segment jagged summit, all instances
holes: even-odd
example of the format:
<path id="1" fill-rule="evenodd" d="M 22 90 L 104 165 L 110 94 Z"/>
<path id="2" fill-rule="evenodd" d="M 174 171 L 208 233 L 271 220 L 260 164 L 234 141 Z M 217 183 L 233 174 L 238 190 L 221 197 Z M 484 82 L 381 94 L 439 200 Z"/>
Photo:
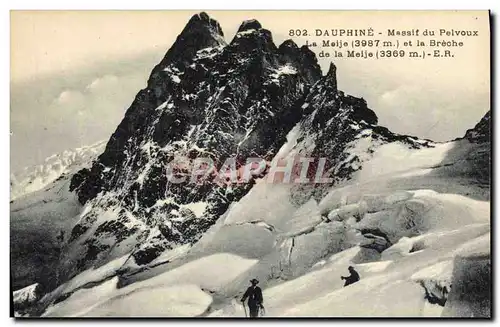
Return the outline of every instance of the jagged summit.
<path id="1" fill-rule="evenodd" d="M 154 70 L 146 88 L 140 90 L 100 156 L 73 175 L 73 170 L 31 197 L 16 200 L 11 207 L 11 247 L 13 286 L 23 295 L 35 288 L 25 286 L 40 283 L 46 293 L 33 309 L 44 316 L 163 315 L 179 312 L 196 316 L 244 315 L 235 311 L 234 300 L 251 278 L 258 278 L 271 300 L 267 302 L 272 315 L 318 316 L 359 314 L 358 306 L 346 305 L 345 296 L 336 296 L 338 290 L 349 297 L 350 302 L 366 298 L 361 304 L 379 315 L 436 313 L 435 309 L 425 305 L 424 292 L 432 292 L 432 301 L 444 299 L 440 288 L 443 268 L 451 276 L 451 254 L 460 244 L 489 245 L 488 223 L 489 193 L 489 113 L 466 135 L 472 142 L 462 139 L 440 144 L 396 133 L 377 125 L 377 117 L 365 100 L 339 91 L 333 62 L 324 76 L 314 53 L 306 46 L 299 47 L 289 39 L 276 48 L 270 33 L 254 21 L 246 22 L 229 46 L 225 44 L 219 24 L 203 12 L 192 17 L 160 64 Z M 236 168 L 244 169 L 248 158 L 260 158 L 267 165 L 248 182 L 213 181 L 212 175 L 193 180 L 197 159 L 212 160 L 215 175 L 227 158 L 236 161 Z M 294 180 L 269 182 L 271 161 L 311 159 L 305 183 Z M 339 276 L 347 264 L 359 265 L 362 287 L 343 288 Z M 395 295 L 410 305 L 392 305 Z M 289 298 L 303 299 L 299 305 L 290 304 Z M 170 311 L 172 299 L 181 303 Z M 329 181 L 311 182 L 322 175 Z M 155 292 L 174 296 L 160 299 Z M 157 305 L 140 306 L 148 301 Z M 458 190 L 457 194 L 438 194 Z M 418 259 L 407 261 L 408 254 Z M 182 177 L 175 183 L 170 177 Z"/>
<path id="2" fill-rule="evenodd" d="M 329 68 L 327 73 L 326 76 L 330 78 L 334 78 L 336 81 L 336 73 L 337 69 L 335 64 L 332 62 L 330 62 Z"/>
<path id="3" fill-rule="evenodd" d="M 237 201 L 253 186 L 249 183 L 228 188 L 224 185 L 200 185 L 188 182 L 173 186 L 167 179 L 166 164 L 179 157 L 195 158 L 207 155 L 219 164 L 232 157 L 244 158 L 261 157 L 270 160 L 285 140 L 288 132 L 302 117 L 300 107 L 310 89 L 321 77 L 321 71 L 314 54 L 309 49 L 287 48 L 280 52 L 272 40 L 271 32 L 262 28 L 257 21 L 244 21 L 242 29 L 227 46 L 222 40 L 219 25 L 205 14 L 193 16 L 163 60 L 154 70 L 146 88 L 140 91 L 107 145 L 105 151 L 91 167 L 75 174 L 71 182 L 71 190 L 76 190 L 80 202 L 94 208 L 85 214 L 72 231 L 69 243 L 83 255 L 77 262 L 66 267 L 60 275 L 69 276 L 108 256 L 113 257 L 116 253 L 108 254 L 109 244 L 127 242 L 118 252 L 133 250 L 135 260 L 140 264 L 148 263 L 164 251 L 177 245 L 196 241 L 227 209 L 230 203 Z M 105 212 L 114 212 L 106 222 L 95 221 L 95 217 Z M 115 201 L 118 194 L 122 202 Z"/>
<path id="4" fill-rule="evenodd" d="M 277 48 L 274 43 L 271 31 L 263 28 L 256 29 L 252 28 L 247 28 L 238 31 L 229 46 L 237 51 L 244 52 L 255 51 L 275 52 Z"/>
<path id="5" fill-rule="evenodd" d="M 242 32 L 250 30 L 258 30 L 262 28 L 262 25 L 257 20 L 253 19 L 249 20 L 243 21 L 239 28 L 237 32 Z"/>
<path id="6" fill-rule="evenodd" d="M 287 48 L 298 49 L 298 47 L 296 43 L 291 39 L 288 39 L 284 41 L 279 47 L 280 51 L 282 48 L 283 50 Z"/>
<path id="7" fill-rule="evenodd" d="M 323 76 L 315 54 L 306 46 L 298 48 L 293 41 L 285 41 L 278 49 L 273 42 L 271 33 L 254 20 L 244 22 L 229 46 L 225 44 L 219 24 L 203 12 L 192 17 L 162 61 L 153 71 L 147 87 L 139 92 L 102 153 L 89 169 L 83 169 L 72 177 L 70 188 L 77 193 L 79 201 L 89 208 L 74 227 L 68 241 L 68 253 L 81 253 L 73 262 L 65 260 L 60 276 L 64 279 L 99 262 L 131 252 L 136 263 L 140 265 L 149 263 L 165 251 L 184 244 L 196 242 L 228 208 L 231 203 L 239 201 L 253 186 L 252 182 L 233 186 L 184 182 L 180 184 L 172 184 L 167 177 L 168 163 L 181 158 L 192 160 L 201 157 L 209 157 L 220 166 L 228 158 L 245 159 L 251 157 L 259 157 L 270 161 L 278 152 L 293 127 L 300 123 L 317 143 L 313 156 L 331 158 L 337 166 L 348 143 L 354 142 L 361 128 L 368 128 L 377 123 L 377 118 L 363 99 L 345 95 L 337 90 L 336 69 L 332 63 L 328 73 Z M 338 168 L 338 176 L 347 180 L 356 169 L 349 166 Z"/>
<path id="8" fill-rule="evenodd" d="M 218 34 L 222 36 L 224 35 L 219 23 L 214 19 L 211 18 L 207 13 L 203 12 L 200 13 L 192 16 L 185 28 L 186 29 L 192 29 L 201 26 L 207 26 Z"/>
<path id="9" fill-rule="evenodd" d="M 261 27 L 263 26 L 255 19 L 251 19 L 242 22 L 229 46 L 239 51 L 250 51 L 254 50 L 268 52 L 273 52 L 277 50 L 276 46 L 273 41 L 272 33 L 268 30 Z"/>
<path id="10" fill-rule="evenodd" d="M 330 72 L 324 77 L 315 55 L 307 46 L 298 47 L 292 40 L 284 41 L 278 49 L 272 39 L 271 33 L 254 20 L 244 21 L 228 47 L 221 39 L 222 32 L 217 22 L 203 13 L 192 17 L 162 61 L 155 69 L 146 89 L 141 90 L 107 145 L 106 150 L 90 169 L 81 171 L 71 180 L 71 189 L 76 191 L 81 203 L 92 206 L 72 231 L 70 242 L 84 254 L 77 263 L 66 268 L 65 275 L 70 275 L 107 256 L 108 242 L 121 242 L 128 238 L 136 238 L 142 241 L 130 241 L 126 244 L 139 244 L 133 251 L 137 264 L 148 263 L 164 251 L 178 245 L 196 241 L 234 201 L 238 201 L 253 186 L 249 184 L 235 186 L 229 190 L 225 185 L 218 187 L 193 184 L 171 185 L 166 178 L 165 164 L 180 156 L 194 158 L 207 155 L 221 164 L 229 157 L 261 157 L 271 161 L 285 140 L 288 132 L 300 121 L 316 110 L 309 124 L 314 131 L 323 128 L 329 120 L 332 128 L 323 134 L 325 145 L 335 141 L 337 131 L 349 131 L 349 137 L 334 148 L 338 152 L 357 132 L 349 130 L 349 124 L 364 121 L 368 124 L 376 123 L 376 117 L 363 100 L 351 96 L 344 97 L 337 91 L 335 65 L 331 66 Z M 111 211 L 117 213 L 107 222 L 95 222 L 96 215 Z M 335 156 L 334 152 L 325 149 L 318 153 Z M 201 202 L 201 209 L 193 211 L 190 206 L 198 207 Z M 345 179 L 350 175 L 348 169 L 344 174 Z M 94 253 L 96 247 L 103 250 Z M 116 201 L 117 194 L 122 201 Z"/>
<path id="11" fill-rule="evenodd" d="M 331 85 L 332 89 L 337 90 L 337 73 L 336 75 L 337 69 L 334 63 L 332 62 L 331 61 L 327 75 L 326 73 L 325 78 Z"/>
<path id="12" fill-rule="evenodd" d="M 188 61 L 200 50 L 205 48 L 222 46 L 226 45 L 222 29 L 217 21 L 209 17 L 204 11 L 200 13 L 192 16 L 172 46 L 167 52 L 162 61 L 153 69 L 149 83 L 154 79 L 156 74 L 174 61 Z"/>
<path id="13" fill-rule="evenodd" d="M 288 39 L 279 46 L 278 51 L 281 55 L 284 61 L 287 62 L 294 63 L 300 69 L 302 74 L 307 77 L 307 79 L 312 85 L 321 78 L 322 74 L 321 69 L 318 63 L 315 53 L 306 46 L 298 47 L 296 43 L 292 40 Z"/>

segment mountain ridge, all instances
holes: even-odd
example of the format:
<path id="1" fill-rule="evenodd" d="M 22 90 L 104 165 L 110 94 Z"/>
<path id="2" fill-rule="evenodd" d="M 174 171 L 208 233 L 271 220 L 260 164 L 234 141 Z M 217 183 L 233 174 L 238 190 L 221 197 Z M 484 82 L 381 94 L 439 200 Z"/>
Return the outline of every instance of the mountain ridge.
<path id="1" fill-rule="evenodd" d="M 304 46 L 299 48 L 291 39 L 275 46 L 271 34 L 256 19 L 243 22 L 231 42 L 225 43 L 220 25 L 206 14 L 200 13 L 192 17 L 159 64 L 152 71 L 146 87 L 139 91 L 103 151 L 90 167 L 79 170 L 70 178 L 68 193 L 77 196 L 82 208 L 63 242 L 56 272 L 58 279 L 55 287 L 95 269 L 119 263 L 116 273 L 121 283 L 132 283 L 133 276 L 171 269 L 172 252 L 187 248 L 188 254 L 180 260 L 198 259 L 196 250 L 210 252 L 203 248 L 213 233 L 225 235 L 224 228 L 230 229 L 242 238 L 241 231 L 263 230 L 267 236 L 279 233 L 279 227 L 286 230 L 276 241 L 294 261 L 301 252 L 301 244 L 311 237 L 340 234 L 340 221 L 359 233 L 353 239 L 362 240 L 364 249 L 376 254 L 397 243 L 402 235 L 414 236 L 414 230 L 395 233 L 369 224 L 353 227 L 365 214 L 369 217 L 374 212 L 365 212 L 366 200 L 351 189 L 366 187 L 372 193 L 374 183 L 382 189 L 403 180 L 405 187 L 418 190 L 418 186 L 408 183 L 405 158 L 398 176 L 382 183 L 376 180 L 399 159 L 394 153 L 404 153 L 417 162 L 418 153 L 441 155 L 448 152 L 450 158 L 427 158 L 432 164 L 428 169 L 439 178 L 465 178 L 465 184 L 476 178 L 483 188 L 489 177 L 486 166 L 490 157 L 484 151 L 489 140 L 489 113 L 461 139 L 450 145 L 394 133 L 378 124 L 378 117 L 364 99 L 348 95 L 338 89 L 336 65 L 332 62 L 324 76 L 313 51 Z M 210 158 L 219 171 L 227 158 L 235 158 L 237 168 L 243 168 L 248 157 L 259 157 L 267 162 L 266 170 L 246 183 L 170 183 L 168 164 L 178 160 L 193 165 L 197 158 Z M 328 183 L 308 183 L 302 184 L 264 183 L 272 162 L 290 158 L 313 158 L 306 177 L 312 178 L 321 167 L 333 180 Z M 318 253 L 307 254 L 308 261 L 294 271 L 277 273 L 274 265 L 270 271 L 281 278 L 296 278 L 332 250 L 318 247 Z M 286 210 L 291 222 L 274 222 L 268 214 L 288 200 L 292 203 Z M 329 240 L 326 244 L 337 250 L 344 250 L 353 244 L 343 240 Z M 410 200 L 410 209 L 397 209 L 405 214 L 431 196 L 423 194 L 424 200 Z M 274 205 L 264 211 L 266 196 L 276 196 Z M 179 165 L 175 174 L 189 176 L 189 170 Z M 367 181 L 359 176 L 372 173 L 376 177 L 374 181 Z M 243 253 L 258 259 L 251 246 Z M 467 165 L 479 156 L 483 158 L 472 168 Z M 443 182 L 439 182 L 439 191 L 446 190 Z M 421 188 L 435 186 L 424 181 Z M 286 231 L 297 220 L 299 226 Z M 405 188 L 403 199 L 411 198 Z M 59 289 L 48 298 L 60 296 Z M 452 165 L 459 166 L 461 170 L 451 171 Z M 453 151 L 463 145 L 465 150 Z"/>
<path id="2" fill-rule="evenodd" d="M 348 158 L 350 162 L 338 167 L 336 156 L 344 151 L 346 145 L 355 140 L 359 127 L 351 127 L 351 123 L 360 124 L 366 128 L 377 124 L 378 119 L 365 100 L 347 95 L 337 89 L 336 68 L 332 62 L 326 75 L 322 76 L 317 60 L 311 50 L 294 46 L 292 41 L 285 41 L 278 47 L 274 44 L 271 33 L 254 20 L 243 22 L 231 42 L 226 45 L 219 37 L 224 34 L 216 21 L 203 14 L 193 16 L 159 65 L 153 70 L 146 89 L 141 90 L 107 145 L 105 151 L 89 171 L 83 170 L 76 174 L 71 183 L 71 190 L 76 190 L 81 202 L 98 201 L 100 208 L 86 213 L 71 234 L 70 243 L 76 244 L 82 259 L 70 265 L 67 274 L 71 275 L 74 268 L 82 269 L 109 256 L 114 257 L 115 246 L 129 239 L 130 244 L 141 244 L 134 252 L 134 257 L 139 264 L 148 263 L 162 252 L 178 245 L 194 242 L 227 210 L 230 203 L 238 200 L 251 189 L 252 183 L 230 187 L 207 185 L 171 185 L 165 177 L 165 164 L 182 155 L 192 160 L 201 156 L 207 156 L 220 164 L 228 157 L 245 158 L 253 155 L 271 161 L 289 131 L 303 118 L 312 117 L 306 122 L 308 131 L 320 130 L 324 143 L 308 154 L 316 158 L 327 157 L 334 161 L 326 170 L 337 173 L 337 181 L 349 178 L 354 171 L 361 169 L 360 157 Z M 415 148 L 429 146 L 429 142 L 418 142 L 405 136 L 398 136 L 383 128 L 374 127 L 373 132 L 383 142 L 403 140 Z M 108 211 L 109 207 L 119 217 L 96 225 L 97 217 Z M 199 217 L 188 209 L 179 210 L 191 205 L 204 206 L 203 213 Z M 84 240 L 84 245 L 78 245 L 78 239 Z"/>

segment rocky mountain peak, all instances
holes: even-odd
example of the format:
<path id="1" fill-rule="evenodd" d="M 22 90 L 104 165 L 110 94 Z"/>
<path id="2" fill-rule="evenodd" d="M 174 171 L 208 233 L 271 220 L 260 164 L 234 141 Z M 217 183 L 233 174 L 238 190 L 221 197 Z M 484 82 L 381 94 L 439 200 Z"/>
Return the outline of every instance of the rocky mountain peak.
<path id="1" fill-rule="evenodd" d="M 42 282 L 44 292 L 55 289 L 35 305 L 35 310 L 49 317 L 74 307 L 88 316 L 95 313 L 129 313 L 130 306 L 117 305 L 134 298 L 142 304 L 161 273 L 161 288 L 169 278 L 182 286 L 178 279 L 183 274 L 201 295 L 210 287 L 196 281 L 208 279 L 203 268 L 218 266 L 214 276 L 232 270 L 226 263 L 235 261 L 234 275 L 220 282 L 223 290 L 216 293 L 217 311 L 209 303 L 198 306 L 196 292 L 191 307 L 200 307 L 199 316 L 215 314 L 226 305 L 234 315 L 232 300 L 250 278 L 259 278 L 266 287 L 291 280 L 317 270 L 326 258 L 353 247 L 360 253 L 349 249 L 353 264 L 398 258 L 401 253 L 383 252 L 401 239 L 425 234 L 433 223 L 448 216 L 453 241 L 443 251 L 443 260 L 450 260 L 450 247 L 455 247 L 457 218 L 456 212 L 469 212 L 470 207 L 457 208 L 466 197 L 442 197 L 452 200 L 449 214 L 437 199 L 426 187 L 440 187 L 448 193 L 450 179 L 438 180 L 449 173 L 461 188 L 470 180 L 483 193 L 489 183 L 490 112 L 465 135 L 465 139 L 450 143 L 453 147 L 394 133 L 378 124 L 378 118 L 363 98 L 346 94 L 338 89 L 335 63 L 323 75 L 314 52 L 288 39 L 276 48 L 271 33 L 255 20 L 243 21 L 231 44 L 225 44 L 219 24 L 202 11 L 191 18 L 161 62 L 154 69 L 146 88 L 140 90 L 99 157 L 68 171 L 66 175 L 28 201 L 16 200 L 11 209 L 11 222 L 18 226 L 11 235 L 11 256 L 15 259 L 15 288 Z M 272 179 L 273 161 L 279 165 L 281 160 L 308 161 L 307 181 Z M 93 302 L 92 286 L 98 291 L 107 284 L 112 292 L 97 309 L 84 307 Z M 255 157 L 264 164 L 262 170 L 250 177 L 241 174 Z M 145 279 L 151 280 L 131 287 L 133 292 L 123 293 L 121 287 Z M 82 289 L 91 289 L 89 298 L 74 296 Z M 471 219 L 482 236 L 488 227 Z M 422 292 L 412 292 L 419 296 L 417 312 L 421 312 Z M 33 237 L 35 228 L 25 228 L 28 223 L 43 231 Z M 228 167 L 231 174 L 237 169 L 236 180 L 226 174 Z M 285 303 L 282 312 L 291 313 L 289 303 Z M 413 152 L 422 148 L 433 148 L 437 151 Z M 476 212 L 483 216 L 486 208 L 481 205 Z M 305 298 L 302 308 L 314 307 Z M 310 294 L 321 301 L 326 294 Z M 414 267 L 419 272 L 423 266 L 420 260 Z M 83 206 L 74 205 L 75 194 Z M 315 182 L 317 177 L 327 177 L 326 181 Z M 466 195 L 478 193 L 463 188 Z M 423 247 L 413 244 L 410 252 Z M 432 248 L 430 253 L 434 259 L 437 250 Z M 320 290 L 321 280 L 312 287 Z M 12 242 L 21 244 L 12 251 Z M 426 293 L 433 288 L 423 285 Z M 54 221 L 44 227 L 39 223 Z"/>
<path id="2" fill-rule="evenodd" d="M 489 110 L 475 126 L 474 128 L 467 130 L 467 131 L 464 137 L 468 139 L 471 142 L 475 142 L 477 143 L 490 141 L 491 136 L 490 133 L 490 112 Z"/>
<path id="3" fill-rule="evenodd" d="M 249 20 L 247 20 L 243 22 L 242 23 L 237 31 L 238 33 L 251 30 L 258 30 L 262 28 L 262 25 L 257 20 L 253 19 Z"/>
<path id="4" fill-rule="evenodd" d="M 314 55 L 309 49 L 292 47 L 279 51 L 273 42 L 271 33 L 255 21 L 245 21 L 229 45 L 224 43 L 218 23 L 203 13 L 192 17 L 162 61 L 153 71 L 147 88 L 140 91 L 108 143 L 104 152 L 89 169 L 82 170 L 73 176 L 70 190 L 75 190 L 81 203 L 91 207 L 73 229 L 69 241 L 82 255 L 75 264 L 68 265 L 61 274 L 68 277 L 99 260 L 121 254 L 121 251 L 133 251 L 137 264 L 147 264 L 161 253 L 178 245 L 196 241 L 227 209 L 230 204 L 245 195 L 254 184 L 250 183 L 239 185 L 198 184 L 187 181 L 180 184 L 171 184 L 167 177 L 169 163 L 180 158 L 191 160 L 201 157 L 211 159 L 220 167 L 227 158 L 258 157 L 271 160 L 286 139 L 286 135 L 302 117 L 300 107 L 312 86 L 321 78 L 321 70 Z M 126 240 L 128 244 L 110 255 L 110 244 L 120 244 Z M 104 213 L 109 213 L 107 221 L 95 221 Z"/>
<path id="5" fill-rule="evenodd" d="M 216 20 L 211 18 L 205 12 L 201 12 L 201 13 L 193 15 L 186 25 L 181 33 L 177 39 L 185 39 L 189 37 L 200 36 L 211 36 L 219 41 L 220 41 L 220 37 L 224 36 L 222 29 L 220 25 Z"/>
<path id="6" fill-rule="evenodd" d="M 291 39 L 287 39 L 279 46 L 279 50 L 284 52 L 288 50 L 286 49 L 298 49 L 298 47 L 296 43 Z"/>
<path id="7" fill-rule="evenodd" d="M 332 89 L 337 90 L 337 74 L 336 76 L 337 69 L 334 63 L 332 62 L 331 61 L 329 68 L 329 69 L 325 77 L 327 82 L 331 84 Z"/>
<path id="8" fill-rule="evenodd" d="M 201 157 L 213 160 L 216 169 L 220 169 L 227 158 L 235 158 L 243 161 L 251 157 L 272 160 L 286 140 L 289 131 L 300 122 L 318 143 L 312 156 L 334 158 L 333 163 L 340 165 L 340 157 L 349 142 L 353 142 L 361 129 L 377 123 L 377 118 L 363 99 L 347 96 L 337 90 L 336 69 L 333 63 L 324 77 L 315 55 L 307 46 L 298 47 L 292 40 L 285 41 L 278 49 L 273 42 L 271 33 L 254 20 L 244 22 L 229 45 L 225 44 L 219 24 L 202 12 L 192 17 L 162 61 L 153 71 L 147 87 L 139 92 L 103 152 L 90 168 L 81 170 L 72 177 L 70 189 L 76 192 L 81 203 L 89 207 L 71 231 L 68 253 L 82 253 L 74 262 L 68 262 L 61 270 L 61 278 L 67 278 L 99 261 L 112 259 L 130 250 L 136 263 L 140 265 L 149 263 L 162 253 L 179 245 L 196 242 L 228 208 L 231 203 L 238 201 L 253 187 L 252 183 L 230 185 L 209 183 L 193 183 L 188 179 L 180 183 L 171 183 L 168 177 L 170 163 L 183 158 L 190 161 Z M 354 169 L 351 165 L 338 170 L 341 178 L 348 178 Z"/>
<path id="9" fill-rule="evenodd" d="M 207 13 L 203 12 L 200 13 L 192 16 L 185 28 L 185 30 L 193 29 L 203 27 L 203 26 L 208 27 L 208 28 L 222 36 L 223 36 L 223 32 L 219 24 L 216 20 L 211 18 Z"/>

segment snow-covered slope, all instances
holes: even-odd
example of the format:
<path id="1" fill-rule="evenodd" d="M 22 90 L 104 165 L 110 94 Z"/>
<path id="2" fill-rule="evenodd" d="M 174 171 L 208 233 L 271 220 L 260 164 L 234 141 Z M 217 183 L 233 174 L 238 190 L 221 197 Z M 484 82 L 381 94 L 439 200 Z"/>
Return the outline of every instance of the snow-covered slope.
<path id="1" fill-rule="evenodd" d="M 18 172 L 11 174 L 10 181 L 11 201 L 26 194 L 40 190 L 63 175 L 70 175 L 83 167 L 81 165 L 87 165 L 104 150 L 105 141 L 100 141 L 90 146 L 86 146 L 72 150 L 68 150 L 58 154 L 53 155 L 45 159 L 43 164 L 32 167 L 27 167 Z"/>
<path id="2" fill-rule="evenodd" d="M 69 176 L 65 176 L 51 183 L 43 189 L 30 194 L 13 201 L 10 207 L 10 238 L 11 272 L 13 279 L 13 289 L 17 290 L 31 284 L 38 283 L 43 286 L 44 290 L 53 288 L 60 283 L 57 268 L 59 264 L 61 252 L 74 225 L 78 220 L 82 208 L 75 195 L 69 191 Z"/>
<path id="3" fill-rule="evenodd" d="M 16 281 L 22 286 L 55 280 L 30 314 L 48 316 L 244 316 L 239 299 L 252 277 L 260 280 L 268 316 L 489 316 L 488 298 L 482 290 L 489 284 L 490 204 L 490 160 L 489 119 L 485 118 L 462 138 L 444 144 L 397 134 L 377 125 L 377 116 L 362 99 L 347 95 L 337 89 L 336 68 L 333 64 L 323 77 L 312 52 L 287 41 L 276 48 L 270 33 L 253 20 L 244 22 L 233 40 L 226 45 L 219 24 L 205 14 L 195 15 L 162 61 L 152 72 L 147 89 L 141 90 L 100 157 L 89 167 L 21 200 L 10 218 L 24 224 L 15 237 L 22 237 L 47 220 L 47 228 L 32 233 L 56 242 L 59 228 L 68 232 L 61 242 L 43 247 L 43 253 L 50 253 L 43 270 L 26 277 L 18 264 Z M 270 162 L 313 158 L 307 177 L 313 179 L 323 163 L 328 183 L 283 183 L 280 174 L 271 174 L 269 168 L 246 184 L 187 183 L 175 185 L 167 182 L 165 162 L 184 156 L 190 159 L 206 156 L 217 162 L 240 156 L 259 156 Z M 340 278 L 351 264 L 361 275 L 361 281 L 345 288 Z M 16 238 L 16 256 L 34 262 L 27 245 Z M 465 278 L 477 279 L 474 302 L 463 298 L 468 290 Z"/>
<path id="4" fill-rule="evenodd" d="M 14 279 L 13 286 L 15 290 L 31 284 L 38 283 L 44 289 L 53 287 L 59 283 L 57 268 L 60 258 L 60 253 L 67 237 L 77 220 L 81 211 L 81 206 L 74 194 L 69 191 L 70 180 L 73 174 L 79 170 L 90 165 L 95 158 L 103 151 L 105 143 L 101 141 L 93 145 L 66 151 L 48 158 L 43 165 L 24 169 L 22 173 L 18 174 L 17 182 L 11 182 L 10 230 L 11 272 Z"/>
<path id="5" fill-rule="evenodd" d="M 363 168 L 341 185 L 332 187 L 318 199 L 297 202 L 293 185 L 265 183 L 263 177 L 239 202 L 234 204 L 197 243 L 175 255 L 165 256 L 166 260 L 149 265 L 147 269 L 125 262 L 117 273 L 120 279 L 103 279 L 96 273 L 87 274 L 100 285 L 74 292 L 78 287 L 56 292 L 46 299 L 47 306 L 58 296 L 66 299 L 49 307 L 44 315 L 110 316 L 180 316 L 189 315 L 243 317 L 244 313 L 238 300 L 251 278 L 258 278 L 263 289 L 267 316 L 412 316 L 488 316 L 490 302 L 485 289 L 489 283 L 490 208 L 488 187 L 471 174 L 471 153 L 480 154 L 475 163 L 481 162 L 480 156 L 489 144 L 458 140 L 417 149 L 411 149 L 403 155 L 421 159 L 409 160 L 405 166 L 390 146 L 401 146 L 398 141 L 380 146 L 364 161 Z M 148 293 L 148 289 L 158 289 L 160 294 L 182 294 L 180 300 L 183 305 L 166 310 L 155 305 L 142 312 L 127 309 L 144 304 L 148 299 L 166 307 L 171 296 Z M 344 289 L 340 276 L 346 275 L 348 265 L 353 265 L 361 277 L 361 281 Z M 293 155 L 296 148 L 295 130 L 288 135 L 290 144 L 283 145 L 279 156 Z M 477 276 L 480 288 L 468 289 L 464 286 Z M 464 288 L 475 293 L 471 301 L 463 297 Z M 372 178 L 364 178 L 364 166 L 373 170 Z M 391 169 L 385 168 L 386 162 L 399 162 Z M 90 299 L 101 292 L 97 303 Z M 193 294 L 186 297 L 187 289 Z M 177 289 L 169 289 L 173 283 Z"/>
<path id="6" fill-rule="evenodd" d="M 147 280 L 135 283 L 127 287 L 116 289 L 117 279 L 113 279 L 89 290 L 79 290 L 75 292 L 66 300 L 58 303 L 51 307 L 45 312 L 45 316 L 65 316 L 70 315 L 91 317 L 102 316 L 124 317 L 129 316 L 195 316 L 204 313 L 213 300 L 210 294 L 218 292 L 220 288 L 229 283 L 239 274 L 246 270 L 255 263 L 255 260 L 245 259 L 232 254 L 220 253 L 201 258 Z"/>

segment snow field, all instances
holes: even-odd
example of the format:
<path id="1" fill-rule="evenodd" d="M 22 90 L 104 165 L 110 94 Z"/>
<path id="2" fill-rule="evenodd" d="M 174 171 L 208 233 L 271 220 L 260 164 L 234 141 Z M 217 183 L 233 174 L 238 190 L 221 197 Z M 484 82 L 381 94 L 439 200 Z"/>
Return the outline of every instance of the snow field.
<path id="1" fill-rule="evenodd" d="M 103 316 L 188 316 L 199 315 L 206 311 L 212 301 L 211 296 L 207 293 L 219 291 L 223 286 L 254 264 L 255 260 L 244 259 L 235 255 L 224 253 L 219 253 L 192 261 L 174 269 L 149 279 L 128 285 L 122 288 L 117 288 L 117 276 L 93 288 L 78 290 L 65 300 L 49 307 L 43 316 L 65 316 L 71 313 L 75 316 L 86 316 L 90 317 Z"/>

